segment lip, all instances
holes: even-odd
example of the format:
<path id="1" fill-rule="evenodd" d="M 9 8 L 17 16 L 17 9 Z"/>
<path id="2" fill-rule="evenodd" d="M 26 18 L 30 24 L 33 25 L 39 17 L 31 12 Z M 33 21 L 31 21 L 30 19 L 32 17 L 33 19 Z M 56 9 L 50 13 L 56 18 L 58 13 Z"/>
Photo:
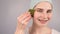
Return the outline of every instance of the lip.
<path id="1" fill-rule="evenodd" d="M 41 22 L 40 23 L 44 24 L 47 23 L 48 20 L 43 20 L 37 19 Z"/>

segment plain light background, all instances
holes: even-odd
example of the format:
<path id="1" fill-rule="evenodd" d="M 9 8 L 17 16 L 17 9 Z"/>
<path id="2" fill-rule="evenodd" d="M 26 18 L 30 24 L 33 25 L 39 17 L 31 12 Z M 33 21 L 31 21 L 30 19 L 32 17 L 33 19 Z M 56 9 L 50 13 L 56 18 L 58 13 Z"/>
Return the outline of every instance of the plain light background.
<path id="1" fill-rule="evenodd" d="M 29 9 L 30 1 L 31 0 L 0 0 L 0 34 L 14 34 L 16 28 L 17 22 L 17 17 Z M 57 30 L 58 31 L 60 31 L 60 0 L 52 0 L 53 2 L 54 8 L 53 12 L 53 16 L 50 22 L 49 21 L 49 26 Z M 32 24 L 32 20 L 30 21 L 28 26 L 30 26 Z M 27 32 L 27 31 L 26 30 L 26 32 Z"/>

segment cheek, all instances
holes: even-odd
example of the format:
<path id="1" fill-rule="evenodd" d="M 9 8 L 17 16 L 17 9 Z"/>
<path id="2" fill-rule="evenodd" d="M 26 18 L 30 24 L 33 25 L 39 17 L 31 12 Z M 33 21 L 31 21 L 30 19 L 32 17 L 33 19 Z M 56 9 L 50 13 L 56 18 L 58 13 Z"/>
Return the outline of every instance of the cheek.
<path id="1" fill-rule="evenodd" d="M 39 14 L 36 10 L 34 13 L 34 18 L 38 18 L 39 16 Z"/>
<path id="2" fill-rule="evenodd" d="M 52 18 L 52 14 L 48 14 L 48 18 L 51 19 Z"/>

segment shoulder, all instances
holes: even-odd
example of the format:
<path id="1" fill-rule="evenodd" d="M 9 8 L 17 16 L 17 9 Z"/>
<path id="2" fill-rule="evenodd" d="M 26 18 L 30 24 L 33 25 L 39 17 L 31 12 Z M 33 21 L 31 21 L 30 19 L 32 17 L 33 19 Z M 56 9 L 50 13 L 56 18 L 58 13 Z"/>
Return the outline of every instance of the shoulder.
<path id="1" fill-rule="evenodd" d="M 54 29 L 52 29 L 52 34 L 60 34 L 60 32 Z"/>

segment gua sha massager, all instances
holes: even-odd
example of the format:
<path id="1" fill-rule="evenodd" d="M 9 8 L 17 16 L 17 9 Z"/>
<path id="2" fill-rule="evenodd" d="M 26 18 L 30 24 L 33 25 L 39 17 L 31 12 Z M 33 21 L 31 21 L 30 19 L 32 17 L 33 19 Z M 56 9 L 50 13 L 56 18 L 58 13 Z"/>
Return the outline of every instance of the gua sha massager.
<path id="1" fill-rule="evenodd" d="M 34 16 L 34 14 L 35 10 L 33 9 L 29 9 L 29 11 L 32 17 Z"/>

